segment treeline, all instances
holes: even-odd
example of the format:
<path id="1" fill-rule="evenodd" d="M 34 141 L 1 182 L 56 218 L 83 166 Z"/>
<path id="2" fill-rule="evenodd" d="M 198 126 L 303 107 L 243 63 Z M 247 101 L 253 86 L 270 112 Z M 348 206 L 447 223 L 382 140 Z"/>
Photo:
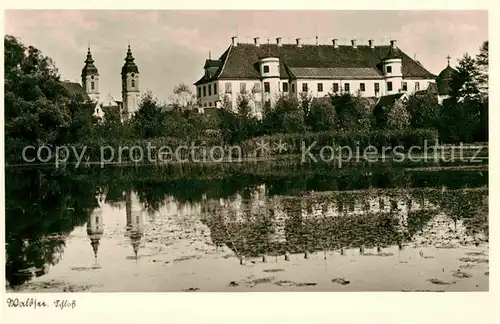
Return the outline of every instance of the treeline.
<path id="1" fill-rule="evenodd" d="M 159 102 L 150 91 L 144 94 L 140 103 L 138 112 L 129 120 L 122 122 L 120 112 L 115 109 L 104 109 L 105 116 L 102 121 L 93 115 L 95 106 L 85 102 L 82 97 L 69 92 L 63 85 L 54 63 L 33 46 L 27 46 L 14 37 L 7 34 L 4 39 L 5 73 L 5 155 L 8 163 L 20 162 L 23 148 L 30 144 L 36 147 L 76 144 L 93 146 L 152 141 L 170 144 L 198 141 L 210 145 L 230 145 L 243 143 L 257 137 L 268 136 L 280 137 L 284 134 L 295 134 L 293 138 L 321 136 L 309 133 L 329 134 L 336 138 L 344 134 L 355 134 L 361 138 L 379 137 L 380 132 L 404 133 L 407 137 L 417 137 L 421 140 L 428 139 L 432 129 L 438 131 L 440 143 L 488 141 L 488 42 L 485 42 L 475 58 L 465 55 L 459 62 L 451 84 L 451 96 L 440 105 L 434 93 L 413 94 L 405 101 L 397 100 L 385 105 L 378 105 L 371 99 L 345 94 L 316 99 L 304 96 L 298 99 L 285 97 L 279 98 L 273 107 L 265 105 L 262 120 L 255 119 L 251 112 L 249 96 L 243 93 L 238 96 L 236 113 L 223 109 L 205 109 L 205 114 L 192 109 L 194 96 L 186 85 L 180 85 L 174 89 L 172 99 L 173 105 L 168 106 Z"/>

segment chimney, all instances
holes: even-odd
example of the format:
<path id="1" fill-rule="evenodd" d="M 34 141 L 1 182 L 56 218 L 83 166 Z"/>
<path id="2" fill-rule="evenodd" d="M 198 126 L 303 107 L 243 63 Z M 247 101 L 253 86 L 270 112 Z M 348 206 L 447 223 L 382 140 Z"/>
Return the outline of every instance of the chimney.
<path id="1" fill-rule="evenodd" d="M 231 37 L 232 41 L 232 46 L 237 46 L 238 44 L 238 38 L 236 36 L 232 36 L 234 37 Z"/>
<path id="2" fill-rule="evenodd" d="M 338 48 L 338 39 L 333 39 L 332 41 L 334 48 Z"/>
<path id="3" fill-rule="evenodd" d="M 369 44 L 370 48 L 374 48 L 374 41 L 372 38 L 370 41 L 369 39 Z"/>
<path id="4" fill-rule="evenodd" d="M 353 48 L 357 48 L 357 45 L 356 40 L 352 39 L 354 40 L 351 40 L 352 46 Z"/>
<path id="5" fill-rule="evenodd" d="M 299 48 L 300 46 L 301 48 L 302 44 L 301 38 L 296 38 L 296 43 Z"/>
<path id="6" fill-rule="evenodd" d="M 279 37 L 277 39 L 276 37 L 277 45 L 278 47 L 282 46 L 282 39 L 283 38 Z"/>
<path id="7" fill-rule="evenodd" d="M 259 38 L 260 39 L 259 37 L 255 37 L 254 40 L 254 42 L 256 46 L 260 46 Z"/>
<path id="8" fill-rule="evenodd" d="M 390 43 L 392 48 L 395 49 L 396 49 L 397 45 L 397 41 L 395 40 L 391 40 Z"/>

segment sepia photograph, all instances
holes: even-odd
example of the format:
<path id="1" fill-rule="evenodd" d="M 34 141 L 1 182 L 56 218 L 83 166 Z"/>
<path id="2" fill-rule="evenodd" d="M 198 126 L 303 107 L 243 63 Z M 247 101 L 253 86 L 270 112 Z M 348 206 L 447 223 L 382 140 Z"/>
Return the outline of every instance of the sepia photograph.
<path id="1" fill-rule="evenodd" d="M 5 10 L 4 15 L 4 63 L 5 287 L 13 306 L 16 296 L 28 293 L 265 292 L 458 292 L 489 292 L 489 247 L 488 11 L 399 10 Z"/>

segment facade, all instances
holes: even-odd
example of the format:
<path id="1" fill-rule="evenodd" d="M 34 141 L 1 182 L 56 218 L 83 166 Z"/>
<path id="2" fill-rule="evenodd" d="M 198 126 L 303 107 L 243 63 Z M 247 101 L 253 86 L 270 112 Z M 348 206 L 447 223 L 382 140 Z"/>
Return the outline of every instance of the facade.
<path id="1" fill-rule="evenodd" d="M 336 94 L 349 93 L 366 97 L 380 97 L 404 92 L 411 93 L 427 89 L 437 79 L 419 63 L 411 58 L 398 48 L 395 40 L 388 45 L 375 46 L 372 39 L 367 45 L 358 45 L 356 40 L 352 40 L 351 45 L 339 45 L 337 39 L 333 40 L 331 45 L 307 45 L 302 43 L 300 38 L 296 38 L 296 44 L 283 44 L 279 37 L 275 44 L 260 44 L 258 36 L 252 44 L 239 44 L 237 38 L 233 36 L 231 46 L 216 60 L 208 59 L 204 65 L 205 74 L 195 83 L 198 104 L 202 107 L 221 107 L 236 111 L 238 94 L 244 93 L 251 98 L 250 105 L 256 117 L 262 116 L 263 107 L 266 102 L 272 104 L 282 95 L 291 96 L 299 99 L 304 94 L 314 97 L 323 97 L 331 93 Z"/>
<path id="2" fill-rule="evenodd" d="M 108 102 L 100 102 L 99 83 L 99 74 L 91 54 L 90 47 L 88 48 L 87 57 L 85 61 L 85 65 L 81 72 L 82 83 L 81 87 L 84 91 L 89 101 L 95 103 L 95 108 L 94 115 L 101 118 L 105 117 L 102 107 L 106 107 L 120 109 L 122 114 L 123 119 L 130 118 L 138 109 L 140 93 L 139 82 L 139 71 L 129 45 L 128 48 L 124 66 L 123 65 L 121 73 L 122 85 L 122 101 L 113 100 L 112 98 L 108 98 Z"/>

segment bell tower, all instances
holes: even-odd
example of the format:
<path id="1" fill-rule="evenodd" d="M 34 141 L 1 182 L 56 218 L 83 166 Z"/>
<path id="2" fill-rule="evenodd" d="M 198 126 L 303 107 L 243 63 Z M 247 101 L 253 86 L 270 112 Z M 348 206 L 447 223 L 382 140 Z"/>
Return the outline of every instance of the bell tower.
<path id="1" fill-rule="evenodd" d="M 127 118 L 132 117 L 134 113 L 138 110 L 139 96 L 139 73 L 137 65 L 134 62 L 134 58 L 131 51 L 130 45 L 129 44 L 124 66 L 123 66 L 121 71 L 122 85 L 122 90 L 123 108 Z"/>
<path id="2" fill-rule="evenodd" d="M 97 102 L 99 99 L 99 76 L 98 71 L 95 65 L 94 66 L 94 61 L 91 54 L 90 47 L 88 49 L 87 57 L 85 61 L 85 65 L 83 69 L 81 74 L 82 80 L 82 85 L 88 95 L 92 101 Z"/>

